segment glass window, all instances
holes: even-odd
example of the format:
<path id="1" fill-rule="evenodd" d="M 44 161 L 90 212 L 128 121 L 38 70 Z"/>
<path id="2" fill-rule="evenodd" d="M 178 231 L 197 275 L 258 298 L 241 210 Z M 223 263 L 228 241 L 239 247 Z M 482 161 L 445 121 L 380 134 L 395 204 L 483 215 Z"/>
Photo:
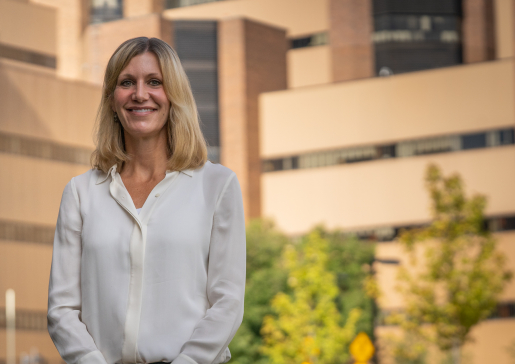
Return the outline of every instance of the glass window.
<path id="1" fill-rule="evenodd" d="M 390 74 L 394 74 L 455 65 L 462 63 L 461 32 L 461 2 L 457 0 L 428 0 L 406 1 L 373 0 L 374 25 L 373 41 L 375 50 L 376 72 L 379 75 L 385 74 L 386 70 Z"/>
<path id="2" fill-rule="evenodd" d="M 291 48 L 294 49 L 313 46 L 325 45 L 329 43 L 329 38 L 327 32 L 321 32 L 323 33 L 318 33 L 303 37 L 291 39 Z"/>
<path id="3" fill-rule="evenodd" d="M 165 0 L 165 4 L 164 4 L 166 9 L 172 8 L 176 8 L 189 6 L 218 1 L 223 1 L 221 0 Z"/>
<path id="4" fill-rule="evenodd" d="M 464 135 L 462 137 L 462 148 L 466 150 L 467 149 L 485 148 L 487 146 L 486 141 L 486 133 L 478 133 L 474 134 Z"/>
<path id="5" fill-rule="evenodd" d="M 123 4 L 122 0 L 92 0 L 91 3 L 90 23 L 99 23 L 106 22 L 123 18 Z"/>

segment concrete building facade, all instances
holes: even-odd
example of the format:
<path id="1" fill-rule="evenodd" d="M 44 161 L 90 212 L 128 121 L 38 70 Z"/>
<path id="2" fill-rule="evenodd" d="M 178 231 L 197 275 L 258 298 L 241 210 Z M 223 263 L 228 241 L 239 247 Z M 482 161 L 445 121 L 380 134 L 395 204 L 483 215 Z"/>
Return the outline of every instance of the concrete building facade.
<path id="1" fill-rule="evenodd" d="M 378 303 L 382 312 L 401 309 L 404 303 L 394 289 L 396 271 L 405 258 L 395 240 L 400 228 L 430 222 L 429 201 L 422 181 L 426 165 L 436 162 L 445 173 L 458 172 L 465 178 L 467 191 L 488 195 L 487 222 L 495 234 L 511 268 L 515 269 L 515 101 L 514 26 L 515 6 L 513 0 L 392 1 L 378 0 L 243 0 L 210 1 L 118 0 L 105 2 L 93 0 L 0 0 L 0 104 L 4 111 L 0 117 L 0 294 L 9 288 L 15 289 L 17 306 L 17 359 L 22 359 L 36 348 L 49 364 L 61 361 L 47 334 L 45 314 L 53 234 L 62 190 L 71 177 L 87 171 L 93 145 L 91 137 L 100 96 L 103 72 L 111 54 L 124 40 L 138 36 L 159 37 L 177 49 L 190 79 L 212 159 L 234 169 L 241 183 L 247 219 L 265 217 L 274 219 L 280 229 L 291 236 L 301 235 L 322 222 L 330 229 L 340 228 L 377 241 L 376 274 L 384 294 Z M 515 342 L 515 282 L 510 282 L 499 303 L 500 317 L 483 322 L 473 333 L 477 341 L 466 348 L 477 362 L 510 363 L 507 347 Z M 5 316 L 0 302 L 0 363 L 5 357 Z M 391 328 L 378 325 L 378 336 Z"/>

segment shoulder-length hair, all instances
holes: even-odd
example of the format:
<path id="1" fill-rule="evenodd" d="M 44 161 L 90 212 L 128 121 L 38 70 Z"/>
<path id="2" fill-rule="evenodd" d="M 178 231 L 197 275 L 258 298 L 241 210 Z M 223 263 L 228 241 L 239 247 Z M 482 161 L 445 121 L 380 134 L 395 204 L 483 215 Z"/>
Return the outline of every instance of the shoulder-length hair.
<path id="1" fill-rule="evenodd" d="M 111 57 L 108 63 L 105 74 L 102 95 L 97 117 L 95 132 L 96 148 L 91 158 L 92 167 L 107 172 L 113 165 L 117 164 L 117 169 L 121 170 L 123 162 L 129 161 L 130 157 L 125 150 L 123 128 L 120 122 L 115 120 L 115 114 L 112 108 L 114 91 L 120 74 L 134 57 L 146 52 L 152 52 L 157 56 L 163 77 L 163 86 L 168 99 L 171 103 L 169 117 L 165 126 L 168 136 L 168 150 L 169 156 L 167 169 L 177 171 L 188 169 L 195 169 L 204 165 L 207 160 L 207 146 L 199 125 L 197 108 L 192 93 L 189 81 L 175 51 L 165 42 L 156 38 L 139 37 L 128 40 L 121 44 Z"/>

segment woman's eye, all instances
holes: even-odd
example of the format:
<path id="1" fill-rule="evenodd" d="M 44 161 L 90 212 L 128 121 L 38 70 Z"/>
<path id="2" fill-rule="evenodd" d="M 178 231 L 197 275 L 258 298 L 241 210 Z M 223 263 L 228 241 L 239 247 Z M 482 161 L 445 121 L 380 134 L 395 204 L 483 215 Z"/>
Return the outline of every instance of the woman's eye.
<path id="1" fill-rule="evenodd" d="M 156 86 L 161 85 L 161 81 L 160 81 L 156 79 L 153 79 L 149 81 L 149 84 L 153 86 Z"/>
<path id="2" fill-rule="evenodd" d="M 124 87 L 128 87 L 132 85 L 132 81 L 128 80 L 124 80 L 119 84 Z"/>

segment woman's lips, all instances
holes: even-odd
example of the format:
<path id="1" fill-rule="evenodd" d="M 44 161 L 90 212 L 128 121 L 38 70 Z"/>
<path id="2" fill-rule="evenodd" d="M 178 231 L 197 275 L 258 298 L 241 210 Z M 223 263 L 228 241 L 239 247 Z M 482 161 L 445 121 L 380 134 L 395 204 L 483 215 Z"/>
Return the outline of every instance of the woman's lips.
<path id="1" fill-rule="evenodd" d="M 148 115 L 158 110 L 151 108 L 143 108 L 141 109 L 127 109 L 127 111 L 131 114 L 139 116 L 143 116 Z"/>

